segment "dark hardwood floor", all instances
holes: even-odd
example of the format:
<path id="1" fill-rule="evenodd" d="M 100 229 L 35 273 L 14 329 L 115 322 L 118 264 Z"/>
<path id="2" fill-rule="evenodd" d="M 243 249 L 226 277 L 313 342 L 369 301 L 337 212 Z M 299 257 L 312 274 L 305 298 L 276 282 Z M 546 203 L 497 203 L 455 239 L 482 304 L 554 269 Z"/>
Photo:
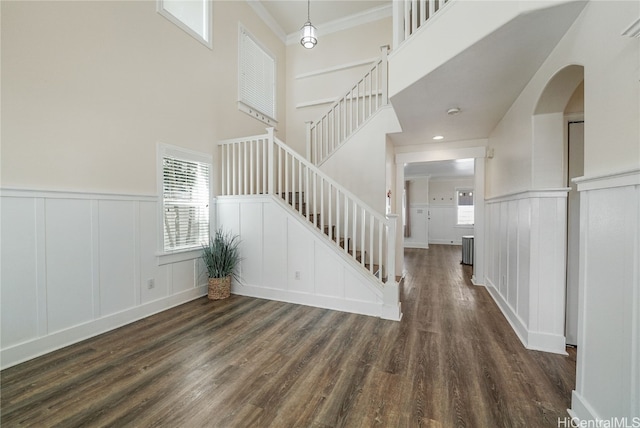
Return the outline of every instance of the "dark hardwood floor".
<path id="1" fill-rule="evenodd" d="M 557 417 L 565 418 L 575 380 L 575 352 L 563 356 L 525 350 L 484 288 L 470 285 L 471 267 L 459 265 L 461 247 L 433 245 L 429 250 L 406 250 L 407 274 L 402 289 L 404 319 L 400 323 L 357 315 L 238 296 L 212 303 L 205 297 L 1 372 L 1 427 L 27 426 L 91 427 L 95 426 L 246 427 L 557 427 Z"/>

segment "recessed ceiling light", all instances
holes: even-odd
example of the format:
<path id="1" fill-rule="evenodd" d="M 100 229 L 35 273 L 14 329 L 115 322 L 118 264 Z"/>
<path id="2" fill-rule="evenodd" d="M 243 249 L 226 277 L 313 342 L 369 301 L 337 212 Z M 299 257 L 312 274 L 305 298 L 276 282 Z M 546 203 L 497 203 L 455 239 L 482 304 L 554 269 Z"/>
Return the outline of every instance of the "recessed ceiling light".
<path id="1" fill-rule="evenodd" d="M 450 115 L 455 115 L 461 112 L 460 108 L 456 107 L 455 107 L 447 110 L 447 114 Z"/>
<path id="2" fill-rule="evenodd" d="M 437 135 L 433 137 L 433 140 L 440 140 L 444 139 L 444 136 L 440 135 Z"/>

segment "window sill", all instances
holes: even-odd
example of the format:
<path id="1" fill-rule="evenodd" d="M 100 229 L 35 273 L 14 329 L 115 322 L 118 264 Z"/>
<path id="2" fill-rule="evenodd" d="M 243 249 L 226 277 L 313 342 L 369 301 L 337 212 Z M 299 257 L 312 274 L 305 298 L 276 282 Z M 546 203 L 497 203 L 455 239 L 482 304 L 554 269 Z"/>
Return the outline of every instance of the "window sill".
<path id="1" fill-rule="evenodd" d="M 475 225 L 473 224 L 465 225 L 467 224 L 458 224 L 453 226 L 456 228 L 465 228 L 469 229 L 470 228 L 474 228 Z"/>
<path id="2" fill-rule="evenodd" d="M 202 250 L 200 248 L 196 249 L 191 249 L 181 250 L 173 252 L 167 253 L 161 253 L 157 254 L 157 261 L 159 266 L 164 265 L 182 262 L 196 259 L 201 257 Z"/>
<path id="3" fill-rule="evenodd" d="M 274 119 L 262 113 L 250 106 L 241 101 L 238 101 L 238 109 L 243 112 L 263 122 L 271 127 L 276 128 L 278 124 L 277 120 Z"/>

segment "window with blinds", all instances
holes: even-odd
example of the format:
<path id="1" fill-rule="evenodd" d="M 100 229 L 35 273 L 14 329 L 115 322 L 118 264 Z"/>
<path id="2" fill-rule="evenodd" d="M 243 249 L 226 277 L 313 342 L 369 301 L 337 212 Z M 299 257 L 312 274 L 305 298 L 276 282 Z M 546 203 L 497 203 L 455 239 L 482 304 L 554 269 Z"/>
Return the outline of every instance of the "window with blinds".
<path id="1" fill-rule="evenodd" d="M 210 174 L 211 164 L 192 159 L 187 159 L 165 153 L 162 158 L 162 183 L 164 238 L 163 248 L 165 252 L 198 248 L 209 240 L 209 226 Z"/>
<path id="2" fill-rule="evenodd" d="M 240 24 L 239 29 L 239 109 L 270 125 L 275 125 L 276 107 L 275 92 L 276 64 L 275 58 L 265 50 L 249 32 Z"/>
<path id="3" fill-rule="evenodd" d="M 212 41 L 212 2 L 209 0 L 157 0 L 157 11 L 163 16 L 204 45 L 211 49 L 213 48 Z"/>
<path id="4" fill-rule="evenodd" d="M 457 195 L 457 225 L 474 225 L 474 212 L 473 189 L 456 189 Z"/>

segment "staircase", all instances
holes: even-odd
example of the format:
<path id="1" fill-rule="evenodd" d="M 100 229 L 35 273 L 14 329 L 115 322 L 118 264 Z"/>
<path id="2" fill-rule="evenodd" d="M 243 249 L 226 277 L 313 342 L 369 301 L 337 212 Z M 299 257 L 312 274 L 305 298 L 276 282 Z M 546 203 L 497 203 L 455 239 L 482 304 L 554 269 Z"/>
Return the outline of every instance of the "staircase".
<path id="1" fill-rule="evenodd" d="M 372 282 L 380 286 L 388 282 L 395 282 L 395 241 L 397 215 L 381 215 L 332 179 L 273 135 L 273 128 L 268 128 L 267 134 L 218 142 L 222 167 L 220 197 L 231 196 L 273 195 L 309 227 L 319 233 L 349 262 L 368 274 Z"/>
<path id="2" fill-rule="evenodd" d="M 320 165 L 325 161 L 338 149 L 379 110 L 388 104 L 388 65 L 387 60 L 389 45 L 381 46 L 381 56 L 358 81 L 317 120 L 313 122 L 307 122 L 306 136 L 307 154 L 307 159 L 315 165 Z"/>
<path id="3" fill-rule="evenodd" d="M 381 214 L 324 172 L 319 167 L 369 122 L 373 124 L 372 118 L 388 104 L 387 46 L 382 46 L 380 59 L 374 62 L 364 76 L 317 121 L 307 123 L 307 152 L 305 158 L 274 136 L 274 128 L 268 128 L 266 134 L 222 141 L 218 143 L 221 168 L 220 195 L 217 200 L 232 206 L 228 201 L 239 200 L 239 204 L 270 199 L 288 212 L 287 223 L 292 218 L 313 236 L 314 246 L 318 242 L 331 249 L 332 256 L 326 256 L 323 249 L 318 250 L 325 259 L 337 257 L 341 262 L 345 288 L 342 293 L 344 301 L 357 301 L 365 305 L 380 304 L 379 315 L 383 318 L 397 320 L 401 318 L 398 281 L 396 274 L 396 236 L 398 216 Z M 264 287 L 252 287 L 256 297 L 277 295 L 282 300 L 297 301 L 299 294 L 285 294 L 291 290 L 264 291 Z M 287 276 L 283 280 L 292 288 L 304 273 L 288 266 Z M 263 208 L 262 226 L 246 225 L 250 229 L 262 229 L 263 239 L 259 244 L 273 240 L 266 230 L 264 212 L 273 208 Z M 312 272 L 337 268 L 333 259 L 323 266 L 316 256 Z M 327 296 L 320 289 L 316 298 L 321 301 Z M 358 300 L 357 293 L 365 299 L 373 297 L 374 302 Z M 226 215 L 226 221 L 240 223 L 231 216 Z M 289 240 L 286 252 L 297 251 L 290 248 L 293 242 Z M 293 234 L 299 238 L 297 226 Z M 304 299 L 305 304 L 316 304 Z M 240 206 L 229 211 L 242 210 Z M 257 275 L 254 282 L 261 282 Z M 387 116 L 382 115 L 385 125 Z"/>
<path id="4" fill-rule="evenodd" d="M 330 226 L 323 223 L 321 219 L 322 214 L 318 212 L 309 214 L 308 220 L 324 233 L 330 239 L 335 243 L 348 255 L 362 265 L 369 271 L 373 273 L 377 278 L 381 273 L 379 264 L 372 264 L 367 261 L 367 255 L 366 251 L 357 250 L 352 244 L 352 237 L 345 238 L 344 236 L 338 237 L 335 224 Z M 304 192 L 290 192 L 279 195 L 286 202 L 304 217 L 306 217 L 307 211 L 307 205 Z M 387 279 L 383 274 L 382 281 L 386 282 Z"/>

